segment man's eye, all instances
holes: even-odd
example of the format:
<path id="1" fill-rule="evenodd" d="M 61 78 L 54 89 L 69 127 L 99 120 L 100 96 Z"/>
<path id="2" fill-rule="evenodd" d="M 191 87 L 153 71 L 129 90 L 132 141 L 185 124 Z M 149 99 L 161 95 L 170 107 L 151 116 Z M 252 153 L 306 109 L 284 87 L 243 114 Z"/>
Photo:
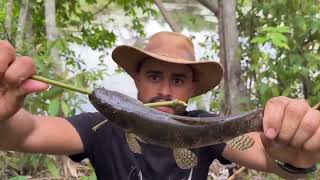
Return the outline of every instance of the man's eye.
<path id="1" fill-rule="evenodd" d="M 160 80 L 160 76 L 156 75 L 151 75 L 150 74 L 149 79 L 153 81 L 157 81 Z"/>
<path id="2" fill-rule="evenodd" d="M 181 79 L 177 79 L 179 78 L 175 79 L 174 80 L 174 84 L 179 85 L 183 84 L 183 80 Z"/>

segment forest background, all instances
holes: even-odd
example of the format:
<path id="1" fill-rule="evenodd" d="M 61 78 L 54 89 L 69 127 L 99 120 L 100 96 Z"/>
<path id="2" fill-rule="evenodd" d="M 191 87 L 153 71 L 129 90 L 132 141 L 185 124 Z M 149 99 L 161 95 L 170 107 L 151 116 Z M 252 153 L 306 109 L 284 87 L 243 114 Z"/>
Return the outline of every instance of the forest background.
<path id="1" fill-rule="evenodd" d="M 37 67 L 37 74 L 53 79 L 91 89 L 101 86 L 107 87 L 115 82 L 121 82 L 117 90 L 135 97 L 133 83 L 111 59 L 110 53 L 115 46 L 122 44 L 128 44 L 142 47 L 146 40 L 151 34 L 162 30 L 182 32 L 194 40 L 198 58 L 219 61 L 225 69 L 225 76 L 219 86 L 206 94 L 192 99 L 189 103 L 189 108 L 203 109 L 223 114 L 235 114 L 259 107 L 263 107 L 269 98 L 280 95 L 307 99 L 312 106 L 320 100 L 320 0 L 271 0 L 267 1 L 261 0 L 156 0 L 54 0 L 0 0 L 0 39 L 8 40 L 16 48 L 19 55 L 32 56 Z M 0 179 L 20 180 L 29 179 L 66 179 L 71 178 L 85 180 L 96 179 L 93 169 L 88 162 L 77 164 L 71 162 L 67 157 L 35 154 L 24 154 L 12 152 L 0 152 Z M 48 91 L 29 96 L 24 107 L 33 113 L 67 117 L 83 111 L 93 110 L 86 97 L 74 92 L 52 86 Z M 238 178 L 250 179 L 254 177 L 280 179 L 276 176 L 241 168 L 241 173 L 236 173 Z M 214 164 L 207 178 L 226 178 L 225 168 Z M 234 171 L 239 168 L 234 165 Z"/>

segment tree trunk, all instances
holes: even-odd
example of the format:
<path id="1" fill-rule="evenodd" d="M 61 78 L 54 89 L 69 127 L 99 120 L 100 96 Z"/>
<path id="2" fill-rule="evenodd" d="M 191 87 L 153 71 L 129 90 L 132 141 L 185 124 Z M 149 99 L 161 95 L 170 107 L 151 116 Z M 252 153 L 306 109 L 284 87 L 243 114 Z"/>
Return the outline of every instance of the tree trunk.
<path id="1" fill-rule="evenodd" d="M 44 1 L 45 5 L 45 16 L 46 28 L 46 32 L 48 43 L 48 47 L 51 48 L 50 51 L 50 55 L 54 65 L 54 73 L 56 74 L 60 74 L 62 73 L 62 69 L 59 57 L 59 54 L 58 49 L 56 49 L 53 45 L 53 43 L 57 40 L 58 36 L 58 33 L 56 25 L 56 15 L 55 0 L 46 0 Z"/>
<path id="2" fill-rule="evenodd" d="M 308 97 L 313 95 L 312 92 L 312 86 L 311 88 L 312 83 L 309 75 L 302 74 L 301 80 L 302 82 L 302 87 L 304 98 L 305 99 L 307 99 L 310 98 Z M 299 51 L 300 54 L 303 59 L 303 65 L 304 67 L 308 67 L 308 61 L 306 57 L 305 56 L 305 52 L 302 47 Z M 309 49 L 309 47 L 306 48 Z"/>
<path id="3" fill-rule="evenodd" d="M 17 49 L 19 50 L 23 49 L 23 42 L 24 38 L 25 30 L 27 15 L 29 7 L 29 0 L 23 0 L 21 1 L 20 10 L 19 19 L 17 29 L 16 46 Z"/>
<path id="4" fill-rule="evenodd" d="M 34 38 L 32 20 L 33 22 L 32 16 L 33 12 L 32 5 L 33 4 L 32 1 L 29 4 L 29 8 L 26 19 L 28 23 L 26 24 L 25 31 L 25 41 L 28 46 L 25 48 L 27 48 L 26 51 L 27 54 L 25 54 L 32 57 L 34 56 L 36 52 L 35 53 L 34 42 Z"/>
<path id="5" fill-rule="evenodd" d="M 158 8 L 161 13 L 166 21 L 169 25 L 172 30 L 172 31 L 176 32 L 180 32 L 181 30 L 180 26 L 178 26 L 178 25 L 172 17 L 169 12 L 167 12 L 162 3 L 162 0 L 156 0 L 154 1 Z"/>
<path id="6" fill-rule="evenodd" d="M 225 94 L 222 112 L 229 112 L 226 114 L 236 114 L 240 113 L 240 110 L 245 110 L 249 109 L 249 98 L 246 91 L 246 88 L 241 78 L 241 73 L 240 56 L 238 38 L 238 32 L 236 22 L 236 0 L 230 0 L 226 1 L 220 0 L 219 3 L 218 23 L 219 27 L 218 27 L 220 42 L 220 60 L 224 68 L 225 72 L 223 82 L 224 96 Z"/>
<path id="7" fill-rule="evenodd" d="M 198 0 L 198 2 L 210 10 L 210 11 L 214 13 L 216 17 L 218 17 L 219 9 L 218 4 L 218 0 Z"/>
<path id="8" fill-rule="evenodd" d="M 13 0 L 8 0 L 7 4 L 7 8 L 5 22 L 5 26 L 8 38 L 8 40 L 12 42 L 12 25 L 13 9 Z"/>

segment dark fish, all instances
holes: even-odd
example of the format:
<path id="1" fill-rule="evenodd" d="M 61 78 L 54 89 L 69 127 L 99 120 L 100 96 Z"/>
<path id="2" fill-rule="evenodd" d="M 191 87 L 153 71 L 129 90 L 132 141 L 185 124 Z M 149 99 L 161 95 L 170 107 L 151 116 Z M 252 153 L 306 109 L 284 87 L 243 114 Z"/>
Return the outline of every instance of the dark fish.
<path id="1" fill-rule="evenodd" d="M 150 108 L 146 107 L 139 101 L 115 91 L 110 91 L 102 88 L 100 89 L 96 89 L 89 97 L 91 102 L 99 112 L 109 119 L 109 121 L 124 129 L 128 133 L 132 133 L 138 136 L 145 142 L 173 148 L 194 148 L 226 142 L 232 139 L 249 132 L 259 131 L 263 131 L 262 123 L 263 113 L 263 109 L 259 109 L 239 115 L 234 116 L 198 118 L 193 118 L 173 115 Z"/>
<path id="2" fill-rule="evenodd" d="M 242 135 L 246 133 L 263 130 L 262 125 L 263 109 L 259 109 L 251 112 L 236 116 L 216 117 L 209 117 L 193 118 L 168 114 L 145 106 L 142 102 L 117 92 L 101 88 L 95 90 L 89 97 L 90 101 L 96 109 L 106 117 L 112 123 L 120 127 L 126 131 L 126 137 L 129 148 L 135 153 L 141 154 L 143 151 L 137 140 L 147 143 L 155 144 L 166 147 L 172 148 L 174 157 L 178 166 L 183 169 L 189 169 L 197 165 L 197 156 L 189 149 L 227 142 L 229 147 L 240 150 L 246 150 L 254 145 L 254 140 L 248 136 Z"/>

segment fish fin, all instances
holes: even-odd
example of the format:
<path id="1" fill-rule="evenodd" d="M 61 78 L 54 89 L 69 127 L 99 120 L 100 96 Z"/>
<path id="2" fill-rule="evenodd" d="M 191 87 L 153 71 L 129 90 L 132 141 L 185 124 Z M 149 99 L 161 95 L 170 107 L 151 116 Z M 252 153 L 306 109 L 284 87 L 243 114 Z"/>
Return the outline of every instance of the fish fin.
<path id="1" fill-rule="evenodd" d="M 138 142 L 136 138 L 137 136 L 134 134 L 130 133 L 126 133 L 126 137 L 127 143 L 131 151 L 138 154 L 142 154 L 142 148 Z"/>
<path id="2" fill-rule="evenodd" d="M 242 151 L 244 151 L 250 148 L 254 145 L 255 142 L 250 136 L 246 135 L 242 135 L 237 137 L 233 139 L 232 139 L 226 143 L 230 148 Z"/>
<path id="3" fill-rule="evenodd" d="M 140 141 L 140 142 L 147 143 L 143 140 L 141 140 L 143 139 L 138 136 L 134 134 L 132 134 L 135 138 L 136 139 Z"/>
<path id="4" fill-rule="evenodd" d="M 178 149 L 173 149 L 173 154 L 176 162 L 179 168 L 184 169 L 190 169 L 195 166 L 197 165 L 197 158 L 196 154 L 191 151 L 187 149 L 181 148 L 176 148 Z"/>

